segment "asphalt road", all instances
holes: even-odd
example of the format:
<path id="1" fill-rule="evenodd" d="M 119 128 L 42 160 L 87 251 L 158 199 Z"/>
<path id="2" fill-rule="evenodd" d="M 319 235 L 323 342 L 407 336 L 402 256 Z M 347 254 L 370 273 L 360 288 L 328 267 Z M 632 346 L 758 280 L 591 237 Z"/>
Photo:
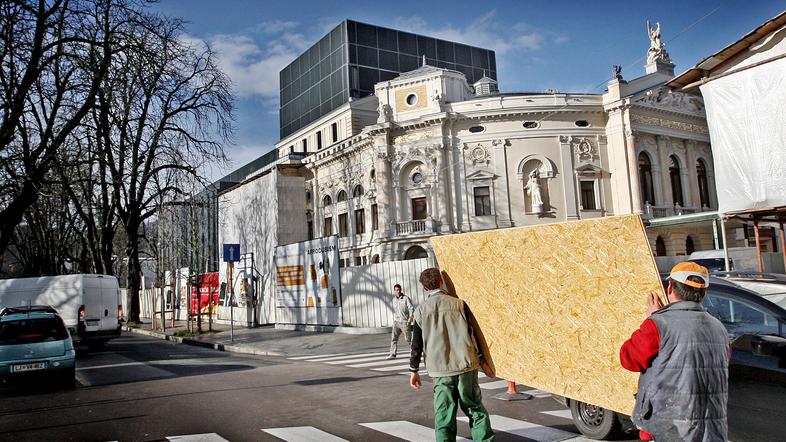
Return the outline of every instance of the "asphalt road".
<path id="1" fill-rule="evenodd" d="M 0 440 L 158 441 L 167 440 L 207 441 L 312 440 L 433 440 L 433 415 L 431 387 L 426 376 L 422 390 L 415 391 L 409 388 L 404 359 L 392 365 L 379 354 L 322 355 L 298 359 L 237 355 L 132 335 L 111 341 L 103 351 L 79 351 L 77 365 L 77 386 L 71 390 L 58 390 L 44 384 L 0 386 Z M 582 440 L 563 407 L 547 394 L 534 392 L 537 397 L 528 401 L 507 402 L 492 398 L 505 390 L 504 382 L 481 378 L 485 404 L 491 414 L 498 441 L 525 440 Z M 470 438 L 469 426 L 461 421 L 459 435 Z"/>

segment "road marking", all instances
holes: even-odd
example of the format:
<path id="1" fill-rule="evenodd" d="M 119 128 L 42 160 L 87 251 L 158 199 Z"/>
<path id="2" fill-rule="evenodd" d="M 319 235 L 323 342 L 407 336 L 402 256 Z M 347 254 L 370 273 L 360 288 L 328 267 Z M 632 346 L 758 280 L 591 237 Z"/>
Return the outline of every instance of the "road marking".
<path id="1" fill-rule="evenodd" d="M 283 440 L 290 442 L 319 442 L 323 441 L 330 442 L 347 442 L 347 440 L 338 437 L 331 434 L 310 426 L 303 426 L 301 427 L 291 427 L 262 429 L 261 431 L 268 433 Z"/>
<path id="2" fill-rule="evenodd" d="M 223 438 L 215 433 L 206 433 L 204 434 L 199 434 L 176 436 L 172 436 L 166 437 L 166 440 L 173 442 L 229 442 L 228 440 Z"/>
<path id="3" fill-rule="evenodd" d="M 418 373 L 419 374 L 422 376 L 426 376 L 428 375 L 428 371 L 426 370 L 419 370 Z M 411 375 L 411 372 L 409 371 L 405 371 L 405 372 L 398 373 L 402 375 L 407 375 L 407 376 Z"/>
<path id="4" fill-rule="evenodd" d="M 390 422 L 359 423 L 359 425 L 408 441 L 414 441 L 418 442 L 425 441 L 432 441 L 436 438 L 434 429 L 407 421 L 392 421 Z M 470 441 L 472 440 L 461 437 L 457 437 L 456 441 Z"/>
<path id="5" fill-rule="evenodd" d="M 360 357 L 368 357 L 385 356 L 389 355 L 389 352 L 381 352 L 379 353 L 357 354 L 339 356 L 327 357 L 323 357 L 321 356 L 316 359 L 310 359 L 309 362 L 323 362 L 339 360 L 355 358 Z"/>
<path id="6" fill-rule="evenodd" d="M 368 366 L 367 364 L 373 365 L 396 363 L 401 361 L 391 360 L 387 360 L 387 356 L 378 356 L 376 357 L 366 357 L 353 359 L 349 360 L 333 361 L 325 362 L 328 364 L 335 365 L 339 364 L 343 364 L 366 363 L 366 364 L 352 365 L 346 365 L 352 367 L 359 367 Z M 368 362 L 370 361 L 378 361 L 376 362 Z"/>
<path id="7" fill-rule="evenodd" d="M 76 368 L 77 371 L 81 371 L 99 369 L 131 366 L 142 365 L 147 365 L 146 363 L 140 362 L 129 362 L 125 363 L 122 363 L 102 365 L 84 367 L 80 367 Z M 169 362 L 171 361 L 166 361 Z"/>
<path id="8" fill-rule="evenodd" d="M 541 398 L 550 397 L 552 396 L 551 393 L 536 389 L 532 389 L 534 390 L 530 390 L 524 391 L 524 393 L 529 394 L 537 398 Z"/>
<path id="9" fill-rule="evenodd" d="M 572 420 L 572 415 L 570 410 L 568 409 L 564 409 L 566 410 L 543 411 L 540 413 L 545 414 L 558 417 L 567 419 Z"/>
<path id="10" fill-rule="evenodd" d="M 388 367 L 386 367 L 375 368 L 372 370 L 377 371 L 385 371 L 404 370 L 410 368 L 409 364 L 405 364 L 407 365 L 400 365 Z"/>
<path id="11" fill-rule="evenodd" d="M 321 358 L 325 357 L 338 356 L 347 355 L 347 353 L 338 353 L 336 354 L 312 355 L 306 356 L 304 356 L 290 357 L 286 359 L 295 360 L 305 360 L 315 358 Z"/>
<path id="12" fill-rule="evenodd" d="M 576 437 L 581 435 L 570 432 L 525 421 L 510 418 L 498 415 L 490 415 L 493 430 L 504 432 L 541 442 L 554 442 Z M 468 417 L 458 417 L 462 422 L 468 422 Z"/>
<path id="13" fill-rule="evenodd" d="M 404 360 L 401 359 L 397 360 L 387 360 L 372 362 L 361 363 L 357 364 L 347 365 L 348 367 L 355 368 L 361 368 L 379 366 L 389 365 L 396 364 L 401 364 Z"/>
<path id="14" fill-rule="evenodd" d="M 480 388 L 483 389 L 492 389 L 507 388 L 508 384 L 508 380 L 499 380 L 497 381 L 492 381 L 479 384 Z"/>

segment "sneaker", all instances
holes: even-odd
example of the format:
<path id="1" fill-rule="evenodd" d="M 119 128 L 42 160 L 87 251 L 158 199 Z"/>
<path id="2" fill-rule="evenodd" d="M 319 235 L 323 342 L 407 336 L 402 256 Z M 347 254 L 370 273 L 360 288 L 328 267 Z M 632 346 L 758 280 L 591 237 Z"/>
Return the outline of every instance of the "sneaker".
<path id="1" fill-rule="evenodd" d="M 396 355 L 390 355 L 385 359 L 387 360 L 391 360 L 396 358 Z"/>

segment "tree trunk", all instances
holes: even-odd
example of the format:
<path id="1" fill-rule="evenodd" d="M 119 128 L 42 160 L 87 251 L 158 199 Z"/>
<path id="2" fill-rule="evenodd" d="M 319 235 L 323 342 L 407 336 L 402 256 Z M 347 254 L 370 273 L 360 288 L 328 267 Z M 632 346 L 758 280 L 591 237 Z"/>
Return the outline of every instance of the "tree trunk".
<path id="1" fill-rule="evenodd" d="M 0 256 L 4 255 L 13 238 L 16 228 L 21 222 L 27 209 L 33 205 L 39 197 L 38 188 L 29 178 L 23 185 L 20 194 L 13 199 L 0 213 L 0 220 L 3 220 L 0 224 Z M 38 172 L 33 172 L 34 176 L 38 178 Z"/>
<path id="2" fill-rule="evenodd" d="M 127 290 L 127 309 L 128 307 L 127 317 L 129 323 L 140 323 L 140 280 L 142 273 L 139 259 L 138 238 L 137 230 L 132 229 L 128 229 L 128 242 L 126 248 L 126 257 L 128 261 Z"/>

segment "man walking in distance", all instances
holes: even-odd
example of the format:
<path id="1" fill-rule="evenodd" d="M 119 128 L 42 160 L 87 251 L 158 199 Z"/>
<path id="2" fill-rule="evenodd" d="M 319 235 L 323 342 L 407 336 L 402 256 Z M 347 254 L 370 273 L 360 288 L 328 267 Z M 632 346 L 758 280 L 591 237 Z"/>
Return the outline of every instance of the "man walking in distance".
<path id="1" fill-rule="evenodd" d="M 669 441 L 725 441 L 727 436 L 727 415 L 729 340 L 726 330 L 721 322 L 706 312 L 702 303 L 709 281 L 707 269 L 695 263 L 683 262 L 673 267 L 669 276 L 668 303 L 665 307 L 656 293 L 650 293 L 648 299 L 648 317 L 620 349 L 620 360 L 624 369 L 641 372 L 632 420 L 640 430 L 640 438 L 644 440 Z"/>
<path id="2" fill-rule="evenodd" d="M 456 417 L 458 406 L 468 416 L 473 441 L 491 441 L 495 438 L 491 428 L 489 415 L 482 403 L 481 391 L 478 382 L 478 369 L 480 364 L 478 348 L 470 328 L 464 302 L 459 298 L 449 295 L 444 289 L 440 271 L 435 268 L 428 268 L 422 272 L 419 279 L 423 287 L 427 292 L 427 299 L 419 305 L 414 314 L 413 338 L 410 362 L 410 386 L 417 390 L 421 385 L 419 367 L 422 354 L 425 348 L 426 366 L 433 381 L 436 441 L 456 441 L 457 431 Z"/>
<path id="3" fill-rule="evenodd" d="M 401 334 L 403 333 L 409 350 L 411 343 L 412 331 L 411 333 L 412 317 L 414 310 L 413 305 L 409 297 L 402 292 L 402 288 L 400 284 L 394 284 L 393 312 L 394 320 L 391 340 L 390 353 L 387 359 L 395 359 L 397 355 L 398 341 Z"/>

